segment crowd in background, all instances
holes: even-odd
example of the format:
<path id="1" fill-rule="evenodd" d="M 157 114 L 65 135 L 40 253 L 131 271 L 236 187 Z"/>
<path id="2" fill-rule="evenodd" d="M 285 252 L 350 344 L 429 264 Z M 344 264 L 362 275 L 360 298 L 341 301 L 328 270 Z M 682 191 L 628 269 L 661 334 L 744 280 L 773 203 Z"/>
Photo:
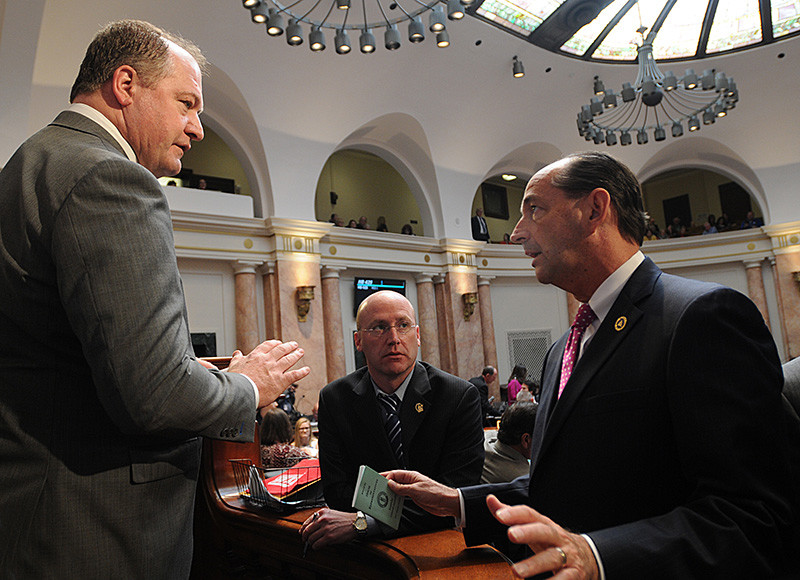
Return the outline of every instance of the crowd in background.
<path id="1" fill-rule="evenodd" d="M 346 226 L 343 218 L 336 213 L 332 213 L 328 221 L 338 227 L 345 227 L 354 229 L 369 230 L 373 230 L 368 221 L 367 217 L 362 215 L 358 220 L 350 219 Z M 381 232 L 389 232 L 385 216 L 379 216 L 375 230 Z M 407 223 L 401 227 L 400 234 L 415 235 L 411 224 Z"/>

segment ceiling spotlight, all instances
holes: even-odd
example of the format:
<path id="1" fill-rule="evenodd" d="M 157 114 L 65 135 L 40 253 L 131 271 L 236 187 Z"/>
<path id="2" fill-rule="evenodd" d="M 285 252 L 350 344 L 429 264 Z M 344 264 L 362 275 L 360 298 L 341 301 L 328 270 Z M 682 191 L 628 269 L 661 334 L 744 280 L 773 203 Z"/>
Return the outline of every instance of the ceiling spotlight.
<path id="1" fill-rule="evenodd" d="M 266 25 L 268 35 L 273 36 L 279 36 L 283 34 L 284 21 L 281 13 L 274 8 L 269 8 L 269 14 Z"/>
<path id="2" fill-rule="evenodd" d="M 289 24 L 286 29 L 287 37 L 287 43 L 292 46 L 297 46 L 303 43 L 302 29 L 296 19 L 293 18 L 289 20 Z"/>
<path id="3" fill-rule="evenodd" d="M 251 17 L 252 21 L 258 23 L 266 23 L 268 16 L 268 10 L 266 4 L 259 2 L 260 3 L 254 4 L 250 7 Z"/>
<path id="4" fill-rule="evenodd" d="M 448 19 L 453 20 L 461 20 L 464 16 L 464 12 L 460 0 L 448 0 Z"/>
<path id="5" fill-rule="evenodd" d="M 371 53 L 375 51 L 375 40 L 374 36 L 369 29 L 365 28 L 361 34 L 359 39 L 361 52 L 366 54 Z"/>
<path id="6" fill-rule="evenodd" d="M 424 29 L 421 21 L 418 15 L 409 21 L 409 42 L 416 43 L 424 41 Z"/>
<path id="7" fill-rule="evenodd" d="M 384 35 L 385 45 L 386 49 L 390 50 L 394 50 L 400 47 L 400 35 L 396 25 L 391 25 L 386 28 Z"/>
<path id="8" fill-rule="evenodd" d="M 444 9 L 442 4 L 438 4 L 430 11 L 429 22 L 429 30 L 432 32 L 440 32 L 445 29 L 445 18 Z"/>
<path id="9" fill-rule="evenodd" d="M 683 78 L 683 82 L 685 89 L 690 90 L 696 88 L 697 84 L 697 76 L 695 73 L 694 69 L 687 69 Z"/>
<path id="10" fill-rule="evenodd" d="M 243 0 L 243 6 L 248 9 L 260 3 L 260 0 Z"/>
<path id="11" fill-rule="evenodd" d="M 512 73 L 515 78 L 519 78 L 524 77 L 525 73 L 523 64 L 516 55 L 513 57 L 512 68 Z"/>
<path id="12" fill-rule="evenodd" d="M 442 30 L 436 34 L 436 40 L 438 48 L 445 48 L 450 45 L 449 36 L 446 30 Z"/>
<path id="13" fill-rule="evenodd" d="M 337 30 L 335 36 L 335 49 L 338 54 L 348 54 L 351 50 L 351 46 L 349 36 L 346 31 L 346 30 L 342 28 Z"/>
<path id="14" fill-rule="evenodd" d="M 342 10 L 346 10 L 350 8 L 350 0 L 336 0 L 336 4 L 337 8 Z"/>
<path id="15" fill-rule="evenodd" d="M 312 28 L 309 37 L 309 41 L 311 50 L 317 52 L 324 50 L 326 47 L 323 33 L 319 27 L 316 26 Z"/>

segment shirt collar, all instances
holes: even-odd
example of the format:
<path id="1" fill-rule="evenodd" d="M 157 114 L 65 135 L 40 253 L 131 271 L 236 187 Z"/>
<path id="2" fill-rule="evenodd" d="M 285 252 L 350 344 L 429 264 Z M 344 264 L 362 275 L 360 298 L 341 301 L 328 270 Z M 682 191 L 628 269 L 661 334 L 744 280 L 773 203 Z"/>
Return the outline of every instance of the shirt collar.
<path id="1" fill-rule="evenodd" d="M 66 110 L 83 115 L 98 124 L 111 135 L 114 139 L 122 148 L 128 158 L 133 162 L 137 162 L 137 158 L 135 153 L 130 145 L 123 137 L 116 126 L 104 115 L 96 109 L 84 103 L 72 103 Z"/>
<path id="2" fill-rule="evenodd" d="M 412 366 L 412 369 L 404 380 L 399 387 L 395 390 L 393 394 L 402 402 L 404 395 L 412 377 L 414 373 L 414 369 Z M 381 394 L 387 394 L 379 388 L 370 375 L 370 377 L 374 390 L 375 388 L 376 395 Z"/>
<path id="3" fill-rule="evenodd" d="M 602 282 L 590 299 L 589 304 L 597 317 L 597 321 L 594 321 L 593 326 L 598 327 L 609 312 L 611 308 L 621 292 L 624 286 L 637 268 L 645 260 L 642 251 L 638 251 Z"/>

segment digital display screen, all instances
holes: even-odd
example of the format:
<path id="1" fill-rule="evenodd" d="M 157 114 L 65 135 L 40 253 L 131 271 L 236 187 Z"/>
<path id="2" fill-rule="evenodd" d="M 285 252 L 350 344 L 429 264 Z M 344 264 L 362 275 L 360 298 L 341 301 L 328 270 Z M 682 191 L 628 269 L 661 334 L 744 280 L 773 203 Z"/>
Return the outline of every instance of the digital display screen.
<path id="1" fill-rule="evenodd" d="M 355 286 L 354 295 L 354 317 L 361 302 L 368 296 L 378 291 L 385 290 L 390 290 L 395 291 L 405 296 L 406 284 L 405 280 L 393 279 L 385 279 L 361 277 L 357 277 L 354 281 Z"/>

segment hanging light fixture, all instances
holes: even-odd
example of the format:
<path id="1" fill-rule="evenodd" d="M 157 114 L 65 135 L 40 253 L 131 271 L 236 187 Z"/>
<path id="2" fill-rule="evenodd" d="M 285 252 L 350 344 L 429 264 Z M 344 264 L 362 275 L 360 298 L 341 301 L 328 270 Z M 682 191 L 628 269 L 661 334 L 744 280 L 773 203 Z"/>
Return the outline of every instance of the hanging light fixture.
<path id="1" fill-rule="evenodd" d="M 735 82 L 722 72 L 708 69 L 699 78 L 693 69 L 687 69 L 682 77 L 678 78 L 671 72 L 661 73 L 653 55 L 652 43 L 655 35 L 651 33 L 645 38 L 646 27 L 637 31 L 642 37 L 642 43 L 637 47 L 638 73 L 635 83 L 623 83 L 619 96 L 606 88 L 598 76 L 594 77 L 593 89 L 595 94 L 587 105 L 583 105 L 577 117 L 578 133 L 588 141 L 593 141 L 598 144 L 604 141 L 609 147 L 619 143 L 624 146 L 632 143 L 631 132 L 636 131 L 638 144 L 648 144 L 650 131 L 655 141 L 663 141 L 666 137 L 665 126 L 670 125 L 673 138 L 684 135 L 684 122 L 691 133 L 700 129 L 700 118 L 705 126 L 714 123 L 717 118 L 723 117 L 738 103 L 738 92 Z"/>
<path id="2" fill-rule="evenodd" d="M 408 23 L 408 40 L 414 44 L 425 40 L 425 27 L 422 19 L 427 13 L 428 30 L 435 35 L 437 46 L 446 48 L 451 43 L 446 26 L 447 20 L 459 20 L 465 16 L 464 7 L 473 4 L 472 0 L 368 0 L 361 0 L 361 8 L 357 4 L 358 0 L 292 0 L 284 5 L 283 0 L 242 0 L 243 7 L 247 9 L 253 22 L 265 24 L 269 36 L 279 36 L 286 32 L 288 45 L 297 46 L 303 43 L 303 27 L 309 26 L 309 46 L 312 51 L 319 52 L 325 49 L 324 28 L 333 31 L 335 51 L 339 54 L 351 53 L 352 46 L 347 31 L 356 31 L 359 35 L 359 46 L 362 53 L 373 53 L 376 47 L 374 35 L 384 29 L 384 46 L 389 50 L 396 50 L 401 44 L 398 25 Z M 284 19 L 288 19 L 289 25 L 284 27 Z M 353 11 L 350 4 L 356 2 Z"/>
<path id="3" fill-rule="evenodd" d="M 519 59 L 517 55 L 514 55 L 512 63 L 512 73 L 515 78 L 522 78 L 525 74 L 524 67 L 522 63 Z"/>

